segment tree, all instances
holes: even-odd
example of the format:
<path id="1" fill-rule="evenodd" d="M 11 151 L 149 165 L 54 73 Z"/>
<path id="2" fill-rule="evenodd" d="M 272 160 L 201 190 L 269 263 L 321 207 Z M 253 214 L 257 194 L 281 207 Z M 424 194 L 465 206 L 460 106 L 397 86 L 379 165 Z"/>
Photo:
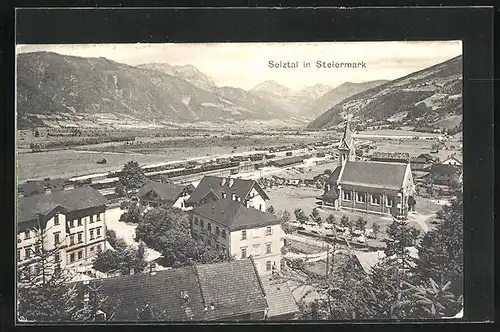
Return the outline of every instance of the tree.
<path id="1" fill-rule="evenodd" d="M 344 215 L 345 216 L 342 216 L 340 223 L 342 227 L 350 228 L 351 227 L 351 223 L 348 216 Z"/>
<path id="2" fill-rule="evenodd" d="M 267 212 L 271 213 L 272 214 L 276 213 L 275 212 L 275 210 L 273 206 L 272 205 L 267 208 Z"/>
<path id="3" fill-rule="evenodd" d="M 144 271 L 147 265 L 145 258 L 145 246 L 141 243 L 137 249 L 126 245 L 125 246 L 117 241 L 114 250 L 99 251 L 93 262 L 94 269 L 104 273 L 119 273 L 122 275 L 127 275 L 134 271 L 134 273 L 140 273 Z"/>
<path id="4" fill-rule="evenodd" d="M 361 231 L 364 231 L 366 227 L 367 222 L 363 217 L 359 217 L 356 222 L 355 225 L 356 228 Z"/>
<path id="5" fill-rule="evenodd" d="M 141 205 L 136 202 L 129 202 L 124 204 L 122 201 L 120 208 L 125 207 L 126 211 L 121 215 L 119 221 L 122 221 L 128 223 L 133 223 L 138 224 L 142 218 L 142 216 L 144 209 Z"/>
<path id="6" fill-rule="evenodd" d="M 415 286 L 409 284 L 413 291 L 412 295 L 418 303 L 418 305 L 415 311 L 416 315 L 416 318 L 432 318 L 436 319 L 446 317 L 451 317 L 457 314 L 463 308 L 462 299 L 463 301 L 462 295 L 457 296 L 450 291 L 451 282 L 450 281 L 443 285 L 436 282 L 431 278 L 426 281 L 421 283 L 421 285 Z"/>
<path id="7" fill-rule="evenodd" d="M 129 193 L 137 190 L 141 188 L 148 181 L 145 175 L 143 169 L 139 165 L 137 161 L 131 161 L 125 164 L 119 176 L 118 183 L 115 189 L 118 193 L 124 196 L 128 195 Z"/>
<path id="8" fill-rule="evenodd" d="M 59 245 L 52 247 L 48 245 L 47 236 L 49 229 L 48 230 L 39 218 L 38 225 L 35 229 L 35 241 L 31 255 L 32 262 L 18 267 L 18 282 L 17 286 L 18 304 L 18 319 L 22 321 L 47 322 L 64 322 L 76 320 L 78 312 L 71 304 L 75 300 L 76 296 L 75 288 L 67 285 L 71 278 L 67 271 L 61 268 L 58 258 L 61 254 L 61 247 L 63 242 Z"/>
<path id="9" fill-rule="evenodd" d="M 455 198 L 451 200 L 450 205 L 444 205 L 437 215 L 442 221 L 438 224 L 436 228 L 426 233 L 418 247 L 419 253 L 419 260 L 417 261 L 416 272 L 422 276 L 425 281 L 431 278 L 439 284 L 444 284 L 451 281 L 450 291 L 457 296 L 463 294 L 463 201 L 462 190 L 455 191 Z"/>
<path id="10" fill-rule="evenodd" d="M 337 224 L 336 223 L 336 219 L 334 215 L 333 214 L 329 214 L 326 219 L 325 218 L 326 223 L 333 225 Z"/>
<path id="11" fill-rule="evenodd" d="M 294 213 L 297 221 L 301 224 L 305 224 L 309 219 L 305 214 L 303 210 L 299 208 L 298 208 L 294 210 Z"/>
<path id="12" fill-rule="evenodd" d="M 290 220 L 290 213 L 286 210 L 285 210 L 278 213 L 278 216 L 281 221 L 281 226 L 283 231 L 287 234 L 288 234 L 292 233 L 295 229 L 296 228 L 289 224 Z"/>
<path id="13" fill-rule="evenodd" d="M 374 223 L 372 226 L 373 232 L 375 236 L 375 238 L 377 238 L 380 231 L 380 225 L 378 223 Z"/>
<path id="14" fill-rule="evenodd" d="M 314 208 L 311 213 L 310 216 L 312 222 L 316 223 L 320 226 L 322 223 L 323 222 L 320 214 L 317 208 Z"/>
<path id="15" fill-rule="evenodd" d="M 183 211 L 167 207 L 159 207 L 147 212 L 136 228 L 136 240 L 142 240 L 149 247 L 162 253 L 164 258 L 164 265 L 171 267 L 177 267 L 199 263 L 203 264 L 227 261 L 232 259 L 227 252 L 220 251 L 202 242 L 193 239 L 190 234 L 189 224 L 189 220 L 187 216 Z"/>

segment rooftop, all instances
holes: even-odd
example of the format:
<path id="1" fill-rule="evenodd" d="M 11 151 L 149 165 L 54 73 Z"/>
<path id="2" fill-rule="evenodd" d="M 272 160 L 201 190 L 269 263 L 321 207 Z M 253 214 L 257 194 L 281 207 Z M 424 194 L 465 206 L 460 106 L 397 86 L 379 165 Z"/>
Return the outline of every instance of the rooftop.
<path id="1" fill-rule="evenodd" d="M 294 297 L 288 285 L 284 279 L 278 278 L 274 278 L 271 276 L 266 276 L 261 278 L 261 282 L 265 291 L 269 309 L 268 317 L 272 318 L 273 317 L 282 315 L 298 313 L 299 309 L 296 302 Z"/>
<path id="2" fill-rule="evenodd" d="M 209 176 L 204 176 L 188 200 L 187 203 L 200 203 L 207 195 L 211 191 L 221 200 L 223 191 L 229 198 L 233 193 L 240 197 L 242 201 L 246 198 L 254 187 L 264 199 L 270 199 L 267 195 L 256 182 L 255 180 L 250 180 Z"/>
<path id="3" fill-rule="evenodd" d="M 227 227 L 232 231 L 272 225 L 280 223 L 279 219 L 271 213 L 260 211 L 254 208 L 248 208 L 238 202 L 228 199 L 222 199 L 194 208 L 192 212 L 201 216 L 217 222 Z"/>
<path id="4" fill-rule="evenodd" d="M 145 195 L 152 191 L 156 193 L 162 200 L 175 201 L 184 190 L 190 186 L 193 187 L 190 189 L 194 190 L 194 187 L 191 185 L 188 186 L 171 184 L 167 183 L 163 183 L 151 181 L 145 184 L 139 191 L 137 195 L 140 197 Z"/>
<path id="5" fill-rule="evenodd" d="M 249 259 L 230 262 L 190 266 L 174 269 L 159 271 L 154 274 L 147 273 L 122 276 L 104 279 L 94 279 L 89 282 L 93 288 L 101 286 L 102 295 L 108 295 L 115 309 L 115 320 L 122 321 L 138 321 L 137 309 L 148 306 L 161 314 L 161 321 L 185 321 L 192 320 L 196 321 L 226 319 L 231 317 L 263 311 L 268 305 L 253 264 Z M 79 282 L 79 287 L 83 287 L 83 283 Z M 188 301 L 183 297 L 187 294 Z"/>
<path id="6" fill-rule="evenodd" d="M 305 158 L 300 156 L 291 156 L 293 157 L 289 157 L 276 160 L 273 160 L 272 163 L 278 166 L 278 167 L 290 165 L 294 164 L 301 163 L 303 162 Z"/>
<path id="7" fill-rule="evenodd" d="M 347 161 L 340 177 L 340 184 L 357 185 L 369 187 L 377 187 L 398 190 L 402 187 L 406 172 L 407 164 L 400 163 L 356 161 Z"/>
<path id="8" fill-rule="evenodd" d="M 89 208 L 103 206 L 110 202 L 97 190 L 89 186 L 85 186 L 65 191 L 60 191 L 44 194 L 38 194 L 18 199 L 18 215 L 17 222 L 21 222 L 35 220 L 38 214 L 46 215 L 55 208 L 59 206 L 63 208 L 68 212 L 72 212 Z"/>

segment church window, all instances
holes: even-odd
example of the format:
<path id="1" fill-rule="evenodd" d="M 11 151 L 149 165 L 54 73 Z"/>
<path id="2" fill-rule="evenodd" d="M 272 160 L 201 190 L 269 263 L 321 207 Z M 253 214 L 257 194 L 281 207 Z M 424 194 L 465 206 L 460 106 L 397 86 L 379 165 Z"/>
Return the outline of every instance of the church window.
<path id="1" fill-rule="evenodd" d="M 367 202 L 366 201 L 365 193 L 361 192 L 358 192 L 357 195 L 357 202 L 363 203 Z"/>
<path id="2" fill-rule="evenodd" d="M 381 199 L 380 195 L 374 194 L 372 194 L 371 197 L 371 203 L 376 205 L 380 205 L 381 203 Z"/>

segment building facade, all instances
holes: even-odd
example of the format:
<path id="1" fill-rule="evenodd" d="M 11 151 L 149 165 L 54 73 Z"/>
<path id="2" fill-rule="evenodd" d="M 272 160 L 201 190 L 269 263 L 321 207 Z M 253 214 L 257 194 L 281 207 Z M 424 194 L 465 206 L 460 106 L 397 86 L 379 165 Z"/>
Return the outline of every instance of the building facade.
<path id="1" fill-rule="evenodd" d="M 90 187 L 82 187 L 71 190 L 40 194 L 19 198 L 18 203 L 17 228 L 17 258 L 18 266 L 26 271 L 33 272 L 37 269 L 37 263 L 41 258 L 42 246 L 45 253 L 53 253 L 53 257 L 48 258 L 56 268 L 75 270 L 80 267 L 90 265 L 98 250 L 106 250 L 106 211 L 107 199 L 96 190 Z M 29 266 L 28 270 L 23 268 Z"/>
<path id="2" fill-rule="evenodd" d="M 186 207 L 195 207 L 220 200 L 227 199 L 238 202 L 246 207 L 256 209 L 262 211 L 266 211 L 269 198 L 265 192 L 257 182 L 253 180 L 249 180 L 211 176 L 204 176 L 194 191 L 186 201 Z"/>
<path id="3" fill-rule="evenodd" d="M 326 183 L 324 194 L 320 198 L 323 205 L 338 209 L 349 209 L 381 214 L 406 215 L 413 206 L 415 189 L 409 159 L 405 162 L 356 161 L 355 162 L 354 138 L 347 121 L 343 137 L 338 148 L 339 163 Z"/>
<path id="4" fill-rule="evenodd" d="M 254 260 L 258 274 L 268 274 L 281 270 L 282 258 L 281 249 L 284 244 L 284 234 L 282 230 L 280 220 L 272 214 L 244 206 L 237 201 L 225 199 L 203 205 L 192 210 L 191 221 L 191 231 L 193 238 L 205 242 L 219 250 L 225 251 L 236 259 L 245 259 L 251 256 Z"/>

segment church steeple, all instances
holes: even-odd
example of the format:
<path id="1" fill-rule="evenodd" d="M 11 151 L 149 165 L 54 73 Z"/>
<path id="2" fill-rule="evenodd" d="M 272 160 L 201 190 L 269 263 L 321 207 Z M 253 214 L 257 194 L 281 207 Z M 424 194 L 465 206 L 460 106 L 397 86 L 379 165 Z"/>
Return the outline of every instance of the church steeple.
<path id="1" fill-rule="evenodd" d="M 345 126 L 343 136 L 341 140 L 338 149 L 339 159 L 339 166 L 343 166 L 346 162 L 354 160 L 355 156 L 355 152 L 354 139 L 353 134 L 350 128 L 350 122 L 348 117 Z"/>

